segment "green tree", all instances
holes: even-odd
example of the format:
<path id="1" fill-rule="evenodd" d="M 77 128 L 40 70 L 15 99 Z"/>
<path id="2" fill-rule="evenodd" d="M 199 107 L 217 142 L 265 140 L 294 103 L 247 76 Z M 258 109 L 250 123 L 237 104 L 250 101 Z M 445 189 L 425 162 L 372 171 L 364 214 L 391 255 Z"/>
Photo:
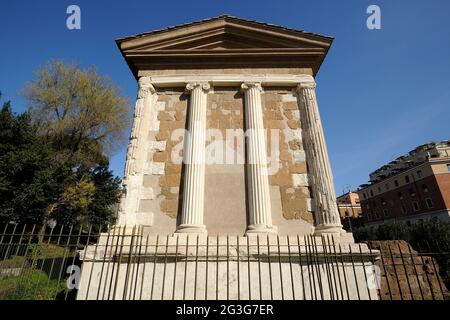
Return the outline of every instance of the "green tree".
<path id="1" fill-rule="evenodd" d="M 58 61 L 50 61 L 37 71 L 35 80 L 27 85 L 24 91 L 24 95 L 29 101 L 32 119 L 39 126 L 41 133 L 49 138 L 62 161 L 69 159 L 89 167 L 97 165 L 106 160 L 106 155 L 113 151 L 124 142 L 124 135 L 130 120 L 130 107 L 127 99 L 121 96 L 117 87 L 106 77 L 100 76 L 94 68 L 84 70 L 73 64 L 68 64 Z"/>
<path id="2" fill-rule="evenodd" d="M 40 223 L 51 210 L 51 204 L 59 198 L 61 190 L 60 186 L 65 182 L 67 175 L 71 173 L 70 167 L 62 163 L 55 162 L 51 157 L 52 149 L 48 143 L 37 135 L 37 127 L 31 123 L 31 116 L 27 112 L 17 116 L 11 112 L 10 102 L 5 102 L 0 112 L 0 219 L 32 223 Z"/>
<path id="3" fill-rule="evenodd" d="M 120 197 L 120 179 L 109 170 L 107 160 L 103 159 L 98 166 L 89 167 L 69 159 L 63 161 L 59 158 L 60 154 L 50 139 L 43 139 L 38 126 L 32 123 L 29 111 L 16 116 L 11 110 L 10 102 L 5 102 L 0 112 L 0 220 L 21 222 L 41 225 L 41 235 L 50 219 L 55 219 L 60 224 L 92 224 L 97 227 L 113 223 L 115 218 L 115 209 Z"/>
<path id="4" fill-rule="evenodd" d="M 61 196 L 61 200 L 56 208 L 53 216 L 59 223 L 74 225 L 92 225 L 98 228 L 114 223 L 115 219 L 116 206 L 120 198 L 121 192 L 120 188 L 121 182 L 120 178 L 114 176 L 112 172 L 108 168 L 108 164 L 102 164 L 92 169 L 84 167 L 78 168 L 73 184 L 65 190 Z"/>

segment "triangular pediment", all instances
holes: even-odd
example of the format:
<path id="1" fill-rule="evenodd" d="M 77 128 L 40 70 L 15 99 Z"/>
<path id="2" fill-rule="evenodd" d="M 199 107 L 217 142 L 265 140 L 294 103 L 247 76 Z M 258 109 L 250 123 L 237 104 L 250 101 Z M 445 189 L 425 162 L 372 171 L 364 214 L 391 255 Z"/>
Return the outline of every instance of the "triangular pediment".
<path id="1" fill-rule="evenodd" d="M 311 67 L 316 73 L 332 42 L 333 38 L 268 24 L 227 16 L 219 17 L 132 36 L 117 40 L 119 47 L 134 73 L 143 68 L 183 68 L 185 64 L 191 66 L 219 66 L 224 63 L 233 67 L 238 66 L 239 62 L 248 66 L 255 62 L 260 66 L 264 65 L 305 66 Z"/>

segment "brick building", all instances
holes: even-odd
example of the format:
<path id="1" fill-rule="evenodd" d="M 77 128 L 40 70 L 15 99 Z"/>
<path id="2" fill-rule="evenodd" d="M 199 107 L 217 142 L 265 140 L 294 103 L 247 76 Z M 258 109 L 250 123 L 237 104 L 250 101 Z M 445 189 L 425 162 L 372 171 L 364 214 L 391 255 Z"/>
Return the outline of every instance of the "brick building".
<path id="1" fill-rule="evenodd" d="M 370 174 L 370 183 L 361 185 L 358 191 L 363 215 L 366 224 L 376 225 L 394 219 L 408 221 L 413 223 L 426 218 L 437 217 L 445 221 L 450 221 L 450 141 L 446 140 L 439 143 L 431 143 L 419 146 L 405 155 L 400 157 Z"/>
<path id="2" fill-rule="evenodd" d="M 348 230 L 353 227 L 361 225 L 362 221 L 362 212 L 358 193 L 355 191 L 351 191 L 341 195 L 341 196 L 337 197 L 337 203 L 339 214 L 341 218 L 341 221 L 345 229 Z"/>

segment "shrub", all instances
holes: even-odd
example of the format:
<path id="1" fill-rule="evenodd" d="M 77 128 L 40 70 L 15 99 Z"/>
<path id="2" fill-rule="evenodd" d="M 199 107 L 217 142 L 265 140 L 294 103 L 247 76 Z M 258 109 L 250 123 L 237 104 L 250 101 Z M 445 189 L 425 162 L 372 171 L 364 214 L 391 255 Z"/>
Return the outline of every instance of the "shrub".
<path id="1" fill-rule="evenodd" d="M 54 300 L 58 293 L 65 290 L 65 284 L 56 280 L 50 280 L 45 272 L 31 269 L 21 276 L 13 276 L 0 279 L 0 300 Z"/>

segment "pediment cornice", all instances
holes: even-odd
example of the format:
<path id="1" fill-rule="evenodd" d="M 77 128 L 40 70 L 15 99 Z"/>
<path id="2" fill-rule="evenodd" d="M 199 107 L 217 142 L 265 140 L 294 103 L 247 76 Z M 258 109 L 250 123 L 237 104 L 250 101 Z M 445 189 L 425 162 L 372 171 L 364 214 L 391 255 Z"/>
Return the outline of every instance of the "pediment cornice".
<path id="1" fill-rule="evenodd" d="M 135 76 L 139 70 L 150 69 L 160 69 L 236 67 L 304 67 L 311 68 L 316 74 L 334 38 L 268 24 L 227 16 L 222 16 L 202 21 L 119 39 L 116 41 L 118 46 L 133 72 Z"/>

